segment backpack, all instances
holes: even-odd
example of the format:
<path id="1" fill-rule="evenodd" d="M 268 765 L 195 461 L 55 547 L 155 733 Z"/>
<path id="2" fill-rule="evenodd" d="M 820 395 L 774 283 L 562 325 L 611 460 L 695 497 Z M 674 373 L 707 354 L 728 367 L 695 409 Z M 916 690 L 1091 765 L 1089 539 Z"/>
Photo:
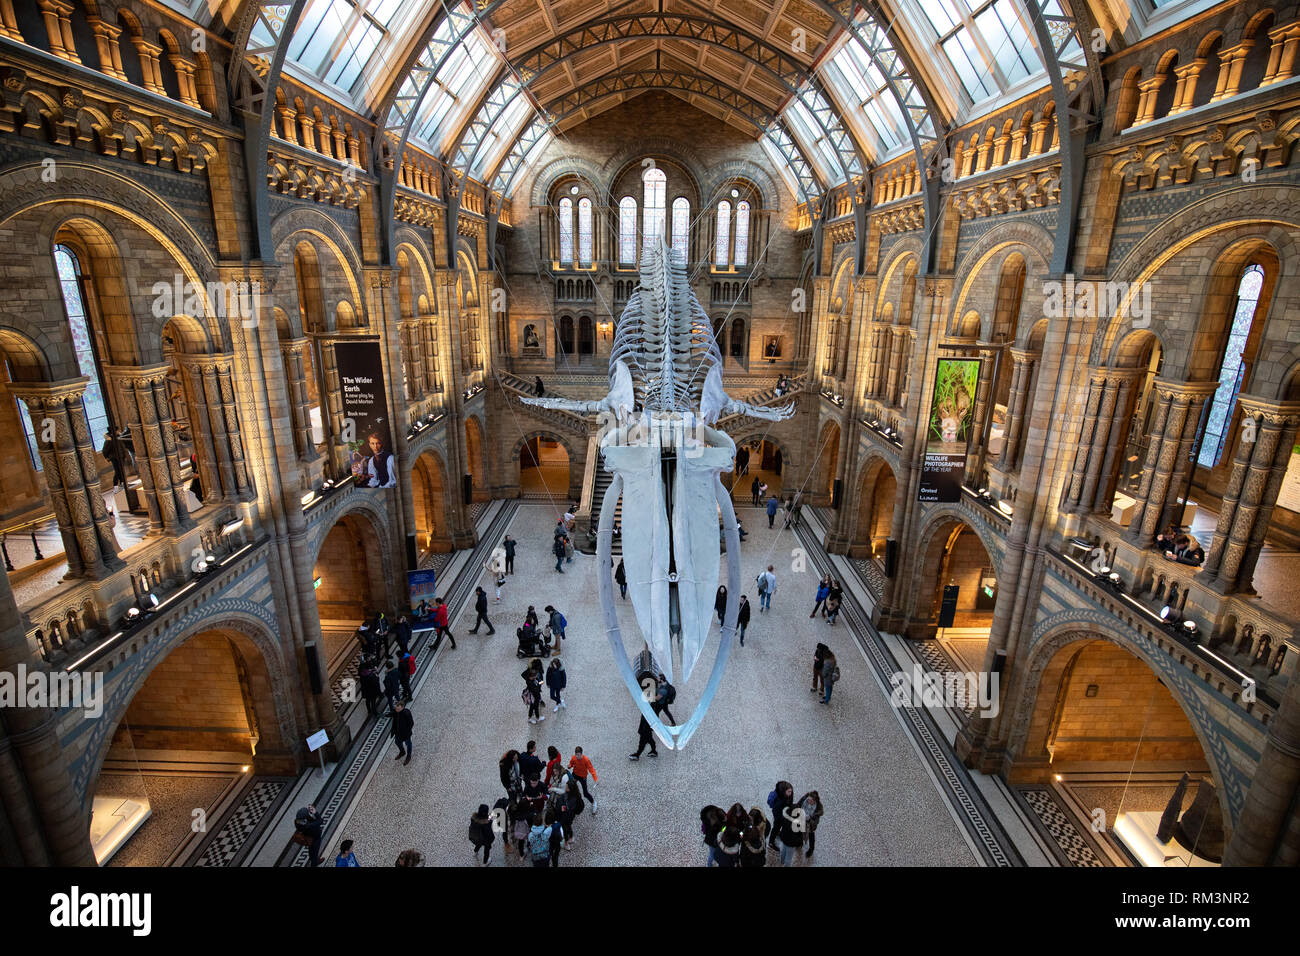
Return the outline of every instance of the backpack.
<path id="1" fill-rule="evenodd" d="M 760 594 L 766 593 L 767 590 L 766 585 L 765 575 L 762 573 L 756 576 L 756 584 Z"/>
<path id="2" fill-rule="evenodd" d="M 528 838 L 528 849 L 533 860 L 550 859 L 550 828 L 544 828 L 541 830 L 531 829 Z"/>
<path id="3" fill-rule="evenodd" d="M 777 793 L 774 788 L 769 794 L 767 798 L 767 804 L 771 810 L 775 810 L 777 803 Z"/>
<path id="4" fill-rule="evenodd" d="M 831 676 L 832 683 L 839 682 L 840 678 L 840 670 L 837 664 L 833 670 Z"/>
<path id="5" fill-rule="evenodd" d="M 670 683 L 665 683 L 665 689 L 664 702 L 666 705 L 670 705 L 675 701 L 676 695 L 675 687 Z"/>
<path id="6" fill-rule="evenodd" d="M 536 699 L 530 687 L 525 687 L 521 693 L 521 701 L 530 706 L 535 703 Z"/>
<path id="7" fill-rule="evenodd" d="M 567 621 L 562 613 L 557 612 L 557 616 L 559 621 L 560 627 L 562 630 L 567 628 Z"/>

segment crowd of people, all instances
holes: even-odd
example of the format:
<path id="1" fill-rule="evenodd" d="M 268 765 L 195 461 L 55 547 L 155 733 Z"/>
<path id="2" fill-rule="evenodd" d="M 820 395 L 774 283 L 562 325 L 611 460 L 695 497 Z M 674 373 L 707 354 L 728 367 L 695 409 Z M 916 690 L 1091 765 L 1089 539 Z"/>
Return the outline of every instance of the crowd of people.
<path id="1" fill-rule="evenodd" d="M 548 746 L 546 761 L 537 755 L 537 742 L 529 739 L 523 751 L 509 749 L 499 761 L 499 778 L 506 795 L 497 799 L 491 808 L 482 803 L 471 817 L 468 832 L 477 862 L 482 851 L 482 863 L 487 864 L 496 836 L 501 835 L 507 862 L 513 854 L 521 861 L 527 858 L 534 867 L 558 867 L 562 852 L 574 846 L 574 821 L 584 810 L 585 803 L 590 803 L 593 818 L 598 808 L 593 791 L 598 779 L 593 763 L 578 745 L 567 762 L 556 746 Z"/>
<path id="2" fill-rule="evenodd" d="M 771 821 L 757 805 L 746 811 L 742 803 L 735 803 L 728 811 L 712 804 L 700 810 L 701 832 L 706 850 L 706 866 L 735 867 L 761 867 L 766 865 L 768 848 L 777 850 L 782 865 L 790 866 L 805 845 L 804 859 L 811 859 L 815 849 L 816 831 L 824 812 L 818 792 L 814 790 L 795 800 L 793 784 L 779 780 L 767 798 Z"/>

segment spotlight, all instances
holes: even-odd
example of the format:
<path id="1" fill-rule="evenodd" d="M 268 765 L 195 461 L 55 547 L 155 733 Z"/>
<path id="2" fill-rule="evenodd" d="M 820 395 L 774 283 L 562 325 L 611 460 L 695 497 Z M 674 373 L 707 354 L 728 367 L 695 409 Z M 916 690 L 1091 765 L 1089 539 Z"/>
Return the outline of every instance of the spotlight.
<path id="1" fill-rule="evenodd" d="M 317 494 L 314 489 L 301 496 L 301 503 L 304 508 L 308 507 L 316 500 Z"/>
<path id="2" fill-rule="evenodd" d="M 1004 500 L 999 501 L 997 506 L 1002 513 L 1009 517 L 1013 514 L 1013 508 L 1011 504 Z"/>
<path id="3" fill-rule="evenodd" d="M 223 536 L 231 534 L 238 530 L 243 526 L 245 519 L 241 516 L 240 518 L 229 522 L 221 528 L 220 533 Z"/>
<path id="4" fill-rule="evenodd" d="M 1182 622 L 1182 627 L 1186 635 L 1190 638 L 1194 639 L 1198 632 L 1198 626 L 1194 620 L 1189 619 Z"/>

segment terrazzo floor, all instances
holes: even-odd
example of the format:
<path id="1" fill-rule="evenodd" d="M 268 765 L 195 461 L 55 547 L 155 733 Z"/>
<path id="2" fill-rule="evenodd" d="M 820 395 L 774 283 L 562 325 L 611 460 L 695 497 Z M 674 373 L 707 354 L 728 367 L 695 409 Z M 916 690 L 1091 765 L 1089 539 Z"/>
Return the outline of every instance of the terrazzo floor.
<path id="1" fill-rule="evenodd" d="M 618 676 L 599 622 L 595 557 L 579 554 L 560 576 L 547 553 L 554 516 L 547 505 L 523 503 L 509 530 L 521 543 L 501 604 L 489 604 L 497 635 L 468 635 L 472 610 L 452 622 L 459 649 L 442 646 L 434 669 L 414 699 L 415 755 L 409 767 L 397 762 L 390 743 L 332 840 L 350 838 L 363 865 L 388 865 L 408 846 L 422 851 L 428 865 L 474 865 L 465 830 L 472 810 L 503 795 L 496 766 L 502 753 L 536 738 L 541 755 L 553 743 L 567 759 L 579 744 L 597 767 L 599 816 L 587 810 L 576 821 L 576 845 L 561 858 L 561 865 L 702 865 L 699 812 L 705 804 L 760 806 L 778 778 L 792 781 L 798 795 L 817 788 L 827 811 L 817 833 L 817 865 L 973 865 L 976 860 L 847 630 L 808 619 L 818 576 L 815 568 L 792 572 L 792 532 L 768 529 L 756 509 L 741 509 L 746 526 L 753 529 L 742 548 L 742 580 L 755 608 L 744 648 L 734 647 L 727 673 L 704 723 L 682 753 L 660 747 L 658 759 L 627 760 L 636 743 L 637 713 Z M 563 657 L 568 674 L 567 708 L 532 726 L 526 720 L 514 632 L 529 605 L 555 604 L 570 621 Z M 843 676 L 828 707 L 808 691 L 811 657 L 816 641 L 826 641 L 836 653 Z M 719 635 L 717 625 L 691 682 L 679 682 L 674 716 L 685 722 L 706 682 Z M 776 566 L 778 584 L 772 612 L 759 614 L 753 586 L 755 575 L 770 562 Z M 618 608 L 627 643 L 632 646 L 635 624 L 630 601 Z M 507 864 L 498 839 L 491 865 L 522 865 L 513 856 Z"/>
<path id="2" fill-rule="evenodd" d="M 176 774 L 134 774 L 102 773 L 97 784 L 97 793 L 136 798 L 147 797 L 152 815 L 105 865 L 112 867 L 131 866 L 161 866 L 183 841 L 191 836 L 194 808 L 210 809 L 232 781 L 232 775 Z"/>

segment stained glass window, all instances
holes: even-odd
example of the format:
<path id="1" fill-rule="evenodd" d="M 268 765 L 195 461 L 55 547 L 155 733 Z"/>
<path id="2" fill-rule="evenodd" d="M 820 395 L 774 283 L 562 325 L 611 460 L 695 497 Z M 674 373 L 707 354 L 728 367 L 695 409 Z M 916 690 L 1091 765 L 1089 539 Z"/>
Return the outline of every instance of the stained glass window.
<path id="1" fill-rule="evenodd" d="M 748 255 L 750 206 L 747 201 L 742 201 L 737 204 L 736 213 L 734 263 L 737 267 L 747 265 Z"/>
<path id="2" fill-rule="evenodd" d="M 626 195 L 619 203 L 619 260 L 621 264 L 628 265 L 635 264 L 636 258 L 636 226 L 637 208 L 635 198 Z"/>
<path id="3" fill-rule="evenodd" d="M 715 256 L 715 264 L 719 267 L 724 267 L 728 265 L 728 251 L 730 235 L 730 227 L 731 207 L 729 201 L 723 200 L 717 205 L 717 222 Z"/>
<path id="4" fill-rule="evenodd" d="M 650 167 L 643 176 L 644 191 L 643 208 L 643 230 L 644 240 L 647 244 L 664 234 L 666 211 L 666 175 L 661 168 Z"/>
<path id="5" fill-rule="evenodd" d="M 1245 371 L 1243 358 L 1261 293 L 1264 273 L 1260 265 L 1250 265 L 1243 273 L 1238 287 L 1234 312 L 1219 376 L 1219 382 L 1207 418 L 1198 461 L 1203 467 L 1213 467 L 1220 461 Z"/>
<path id="6" fill-rule="evenodd" d="M 75 355 L 80 373 L 90 379 L 83 396 L 83 404 L 92 440 L 97 444 L 107 429 L 107 414 L 103 389 L 99 379 L 94 356 L 94 348 L 86 316 L 81 287 L 81 267 L 75 255 L 67 246 L 59 245 L 54 247 L 54 257 Z"/>
<path id="7" fill-rule="evenodd" d="M 572 263 L 574 258 L 574 231 L 573 204 L 571 198 L 565 197 L 559 203 L 559 231 L 560 251 L 559 262 L 564 263 Z"/>
<path id="8" fill-rule="evenodd" d="M 594 257 L 593 224 L 593 209 L 591 199 L 584 197 L 578 203 L 578 224 L 579 260 L 582 265 L 591 265 Z"/>
<path id="9" fill-rule="evenodd" d="M 673 249 L 686 261 L 689 257 L 690 201 L 684 197 L 679 197 L 674 201 L 672 209 L 672 241 Z"/>

